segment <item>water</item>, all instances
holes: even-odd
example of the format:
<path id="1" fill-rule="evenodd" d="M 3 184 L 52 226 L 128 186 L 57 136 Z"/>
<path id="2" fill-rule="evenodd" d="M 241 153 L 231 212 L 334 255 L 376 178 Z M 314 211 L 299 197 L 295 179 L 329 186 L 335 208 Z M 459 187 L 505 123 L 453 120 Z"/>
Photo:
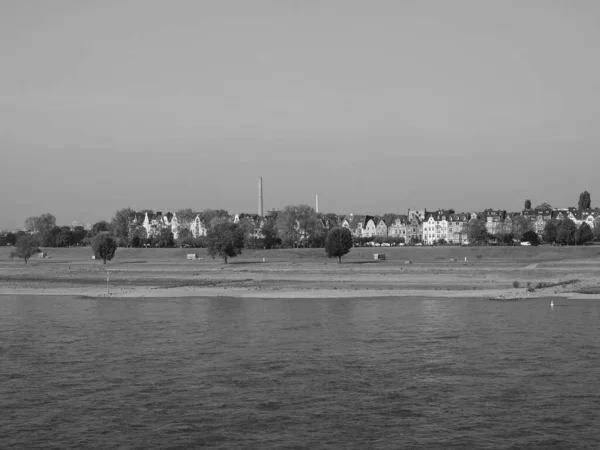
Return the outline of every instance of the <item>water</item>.
<path id="1" fill-rule="evenodd" d="M 465 449 L 586 449 L 600 448 L 600 303 L 594 300 L 557 301 L 554 310 L 545 299 L 505 302 L 468 299 L 245 299 L 83 299 L 64 297 L 4 297 L 0 298 L 0 448 L 123 449 L 173 448 L 274 449 Z"/>

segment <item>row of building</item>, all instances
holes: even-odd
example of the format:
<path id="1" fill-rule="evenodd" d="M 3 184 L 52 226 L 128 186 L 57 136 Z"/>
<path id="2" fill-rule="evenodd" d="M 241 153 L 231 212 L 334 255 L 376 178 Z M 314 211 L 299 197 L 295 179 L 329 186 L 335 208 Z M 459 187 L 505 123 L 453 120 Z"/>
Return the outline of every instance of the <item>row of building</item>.
<path id="1" fill-rule="evenodd" d="M 462 244 L 467 242 L 466 224 L 473 219 L 484 220 L 487 232 L 492 235 L 507 235 L 513 233 L 516 225 L 525 223 L 541 237 L 547 222 L 552 219 L 570 219 L 578 226 L 585 222 L 593 228 L 595 224 L 600 223 L 600 209 L 580 210 L 576 208 L 546 208 L 526 210 L 512 213 L 502 210 L 488 209 L 480 213 L 471 212 L 463 213 L 455 213 L 452 209 L 431 211 L 424 209 L 409 209 L 407 214 L 365 215 L 354 215 L 316 214 L 316 227 L 325 230 L 338 226 L 347 227 L 355 238 L 402 238 L 407 242 L 421 243 L 430 245 L 442 240 L 451 244 Z M 130 229 L 141 227 L 146 231 L 147 236 L 157 235 L 163 228 L 170 228 L 175 238 L 179 237 L 180 230 L 184 228 L 189 229 L 194 238 L 206 236 L 209 228 L 202 213 L 195 213 L 185 218 L 178 218 L 176 214 L 148 213 L 136 213 L 130 220 Z M 254 236 L 260 238 L 263 224 L 268 217 L 262 217 L 256 214 L 236 214 L 227 217 L 236 224 L 243 220 L 249 222 L 254 229 Z M 307 230 L 299 230 L 299 236 L 305 235 Z M 276 214 L 278 211 L 270 211 L 269 214 Z"/>

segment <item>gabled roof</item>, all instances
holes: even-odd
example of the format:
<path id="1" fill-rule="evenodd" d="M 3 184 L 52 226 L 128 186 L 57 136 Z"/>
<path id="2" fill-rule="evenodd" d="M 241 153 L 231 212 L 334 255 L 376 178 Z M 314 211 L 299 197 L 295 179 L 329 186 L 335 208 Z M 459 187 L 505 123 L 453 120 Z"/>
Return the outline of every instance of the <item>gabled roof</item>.
<path id="1" fill-rule="evenodd" d="M 387 213 L 382 216 L 382 217 L 385 222 L 388 226 L 392 224 L 394 221 L 397 215 L 393 213 Z"/>
<path id="2" fill-rule="evenodd" d="M 346 220 L 348 220 L 350 228 L 356 228 L 360 223 L 362 227 L 365 223 L 365 217 L 367 216 L 361 215 L 354 215 L 346 217 Z"/>
<path id="3" fill-rule="evenodd" d="M 377 216 L 376 216 L 374 221 L 376 226 L 379 227 L 381 223 L 382 224 L 387 228 L 388 226 L 388 224 L 383 217 Z"/>

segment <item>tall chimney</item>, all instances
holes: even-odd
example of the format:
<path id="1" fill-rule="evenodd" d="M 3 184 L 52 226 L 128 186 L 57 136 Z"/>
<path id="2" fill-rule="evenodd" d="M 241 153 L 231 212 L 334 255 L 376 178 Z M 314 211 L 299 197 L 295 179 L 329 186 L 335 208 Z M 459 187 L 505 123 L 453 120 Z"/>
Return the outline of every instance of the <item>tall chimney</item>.
<path id="1" fill-rule="evenodd" d="M 262 177 L 258 177 L 258 215 L 262 217 L 263 215 L 263 192 L 262 181 Z"/>
<path id="2" fill-rule="evenodd" d="M 319 210 L 318 195 L 317 193 L 316 195 L 316 211 L 318 214 Z"/>

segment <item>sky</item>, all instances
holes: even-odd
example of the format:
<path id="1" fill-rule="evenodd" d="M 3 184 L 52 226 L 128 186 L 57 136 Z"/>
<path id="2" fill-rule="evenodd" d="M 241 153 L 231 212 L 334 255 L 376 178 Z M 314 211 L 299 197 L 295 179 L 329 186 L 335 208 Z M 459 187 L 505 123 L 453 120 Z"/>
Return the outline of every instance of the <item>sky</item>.
<path id="1" fill-rule="evenodd" d="M 214 0 L 0 0 L 0 127 L 2 228 L 22 227 L 25 217 L 51 212 L 59 225 L 110 220 L 120 208 L 160 210 L 220 208 L 233 212 L 257 212 L 257 178 L 263 177 L 265 210 L 292 204 L 314 204 L 318 193 L 320 212 L 355 213 L 405 213 L 408 208 L 452 208 L 457 211 L 480 211 L 487 208 L 521 211 L 525 199 L 558 207 L 575 206 L 582 190 L 590 191 L 593 205 L 599 197 L 600 123 L 600 2 L 594 0 L 463 0 L 365 1 Z"/>

